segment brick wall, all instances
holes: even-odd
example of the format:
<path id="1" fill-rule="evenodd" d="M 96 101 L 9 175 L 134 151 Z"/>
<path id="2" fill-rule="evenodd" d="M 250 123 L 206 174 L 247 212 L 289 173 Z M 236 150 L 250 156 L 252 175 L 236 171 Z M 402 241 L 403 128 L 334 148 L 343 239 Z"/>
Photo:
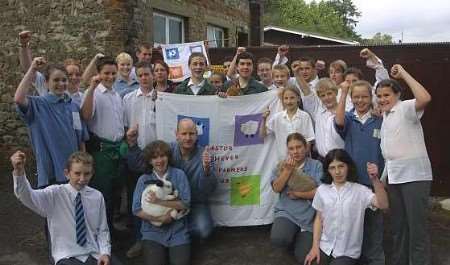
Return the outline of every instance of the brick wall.
<path id="1" fill-rule="evenodd" d="M 124 50 L 133 54 L 137 43 L 142 40 L 152 42 L 152 15 L 153 9 L 160 10 L 182 16 L 186 21 L 186 41 L 196 41 L 206 39 L 206 25 L 210 23 L 225 28 L 232 40 L 229 44 L 234 45 L 235 33 L 237 29 L 246 30 L 248 17 L 248 2 L 236 0 L 95 0 L 9 0 L 0 2 L 0 13 L 2 18 L 0 22 L 0 42 L 3 46 L 0 50 L 0 172 L 9 167 L 8 157 L 14 149 L 21 148 L 29 149 L 27 131 L 23 123 L 17 116 L 13 102 L 13 97 L 15 90 L 23 75 L 19 70 L 18 47 L 18 33 L 25 29 L 33 31 L 31 46 L 34 56 L 45 56 L 49 62 L 60 62 L 69 57 L 80 59 L 85 66 L 97 52 L 113 55 Z"/>

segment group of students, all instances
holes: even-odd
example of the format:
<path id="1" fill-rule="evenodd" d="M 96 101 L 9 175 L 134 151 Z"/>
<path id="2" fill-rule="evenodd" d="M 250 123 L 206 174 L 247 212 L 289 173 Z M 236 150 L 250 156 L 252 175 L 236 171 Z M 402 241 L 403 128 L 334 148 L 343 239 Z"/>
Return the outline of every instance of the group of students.
<path id="1" fill-rule="evenodd" d="M 260 131 L 261 137 L 274 136 L 279 160 L 272 174 L 272 190 L 280 195 L 277 203 L 270 237 L 274 246 L 290 249 L 293 244 L 296 259 L 302 264 L 384 264 L 383 237 L 383 215 L 379 209 L 391 208 L 394 252 L 393 264 L 429 264 L 426 235 L 427 200 L 432 179 L 431 167 L 425 145 L 420 119 L 432 96 L 401 65 L 393 65 L 390 76 L 404 81 L 410 88 L 415 99 L 402 101 L 400 84 L 391 78 L 380 60 L 371 50 L 363 49 L 360 55 L 375 72 L 377 83 L 373 86 L 363 79 L 361 70 L 347 66 L 342 59 L 329 64 L 329 77 L 319 78 L 318 73 L 324 65 L 306 57 L 292 62 L 290 68 L 286 66 L 288 47 L 280 46 L 274 61 L 262 57 L 256 64 L 252 54 L 239 47 L 234 58 L 225 61 L 226 74 L 215 73 L 206 78 L 207 60 L 202 53 L 192 53 L 188 61 L 191 77 L 179 84 L 168 81 L 168 65 L 162 61 L 151 61 L 151 47 L 146 44 L 139 45 L 136 54 L 138 61 L 134 66 L 132 56 L 121 52 L 115 59 L 97 53 L 81 75 L 81 66 L 73 59 L 66 60 L 64 66 L 47 65 L 43 57 L 32 58 L 29 46 L 31 32 L 20 32 L 19 37 L 21 66 L 26 72 L 15 93 L 16 108 L 29 128 L 31 144 L 36 157 L 39 189 L 33 190 L 24 175 L 25 154 L 19 150 L 11 157 L 16 195 L 24 204 L 47 219 L 51 255 L 56 265 L 89 264 L 121 264 L 112 257 L 109 230 L 113 230 L 113 215 L 121 201 L 116 194 L 127 188 L 129 210 L 135 217 L 135 241 L 126 255 L 133 256 L 142 253 L 146 264 L 190 264 L 191 236 L 206 239 L 212 233 L 214 226 L 207 200 L 217 186 L 216 168 L 207 149 L 197 145 L 197 128 L 191 119 L 183 119 L 178 122 L 175 142 L 169 144 L 157 139 L 155 116 L 156 109 L 155 100 L 159 91 L 189 95 L 217 95 L 221 97 L 247 95 L 277 89 L 282 108 L 265 111 Z M 161 217 L 150 216 L 143 211 L 141 197 L 147 184 L 157 180 L 169 180 L 180 195 L 173 201 L 162 201 L 151 193 L 145 201 L 178 210 L 190 210 L 189 216 L 176 220 L 169 215 Z M 314 180 L 314 187 L 307 191 L 292 191 L 287 183 L 293 175 L 306 175 Z M 88 88 L 83 92 L 79 89 L 82 79 Z M 253 74 L 254 64 L 257 70 L 257 79 Z M 154 226 L 155 221 L 164 225 Z"/>

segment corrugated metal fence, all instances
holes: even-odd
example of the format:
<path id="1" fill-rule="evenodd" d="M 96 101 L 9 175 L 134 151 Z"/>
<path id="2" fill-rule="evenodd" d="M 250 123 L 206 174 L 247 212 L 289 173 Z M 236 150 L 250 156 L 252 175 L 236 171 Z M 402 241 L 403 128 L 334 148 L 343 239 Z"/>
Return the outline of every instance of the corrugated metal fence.
<path id="1" fill-rule="evenodd" d="M 383 59 L 385 66 L 389 69 L 394 64 L 400 64 L 421 83 L 431 93 L 433 100 L 427 108 L 422 121 L 427 147 L 432 164 L 434 177 L 432 192 L 434 196 L 450 196 L 450 59 L 450 43 L 432 43 L 428 44 L 409 44 L 374 46 L 368 47 Z M 366 46 L 317 46 L 307 47 L 290 48 L 288 57 L 290 61 L 303 56 L 307 56 L 323 60 L 328 63 L 337 59 L 344 59 L 348 65 L 360 68 L 368 81 L 374 82 L 374 74 L 372 70 L 365 67 L 365 62 L 359 56 L 359 51 Z M 225 57 L 234 55 L 235 48 L 211 48 L 209 53 L 212 64 L 222 64 Z M 256 59 L 263 57 L 275 58 L 276 48 L 266 47 L 256 47 L 247 49 L 254 54 Z M 407 89 L 406 98 L 410 98 L 412 94 Z"/>

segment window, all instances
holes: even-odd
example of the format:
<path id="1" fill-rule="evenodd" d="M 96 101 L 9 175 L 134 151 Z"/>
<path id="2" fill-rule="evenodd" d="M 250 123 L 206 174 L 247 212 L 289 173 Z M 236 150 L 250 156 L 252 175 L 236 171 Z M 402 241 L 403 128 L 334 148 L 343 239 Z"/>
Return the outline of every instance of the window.
<path id="1" fill-rule="evenodd" d="M 209 47 L 213 47 L 218 48 L 224 47 L 224 31 L 223 29 L 212 25 L 208 25 L 207 28 L 207 38 Z"/>
<path id="2" fill-rule="evenodd" d="M 153 14 L 153 36 L 155 44 L 165 44 L 184 43 L 184 23 L 183 18 L 164 14 L 155 12 Z"/>

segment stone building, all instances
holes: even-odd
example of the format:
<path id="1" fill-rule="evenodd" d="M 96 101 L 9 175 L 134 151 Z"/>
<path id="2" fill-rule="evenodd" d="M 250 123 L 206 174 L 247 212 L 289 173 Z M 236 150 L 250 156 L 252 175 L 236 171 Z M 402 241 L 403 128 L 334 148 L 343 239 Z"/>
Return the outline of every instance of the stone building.
<path id="1" fill-rule="evenodd" d="M 18 56 L 18 33 L 24 29 L 33 31 L 31 48 L 35 56 L 44 56 L 51 62 L 60 62 L 68 57 L 80 59 L 84 65 L 98 52 L 114 55 L 122 51 L 134 52 L 137 42 L 142 41 L 164 43 L 185 42 L 217 39 L 209 44 L 213 46 L 233 46 L 247 43 L 249 16 L 249 2 L 241 0 L 5 0 L 0 2 L 0 41 L 1 45 L 0 54 L 0 171 L 9 167 L 8 157 L 16 147 L 29 147 L 27 132 L 23 122 L 18 118 L 13 101 L 14 92 L 23 75 L 20 70 Z"/>

